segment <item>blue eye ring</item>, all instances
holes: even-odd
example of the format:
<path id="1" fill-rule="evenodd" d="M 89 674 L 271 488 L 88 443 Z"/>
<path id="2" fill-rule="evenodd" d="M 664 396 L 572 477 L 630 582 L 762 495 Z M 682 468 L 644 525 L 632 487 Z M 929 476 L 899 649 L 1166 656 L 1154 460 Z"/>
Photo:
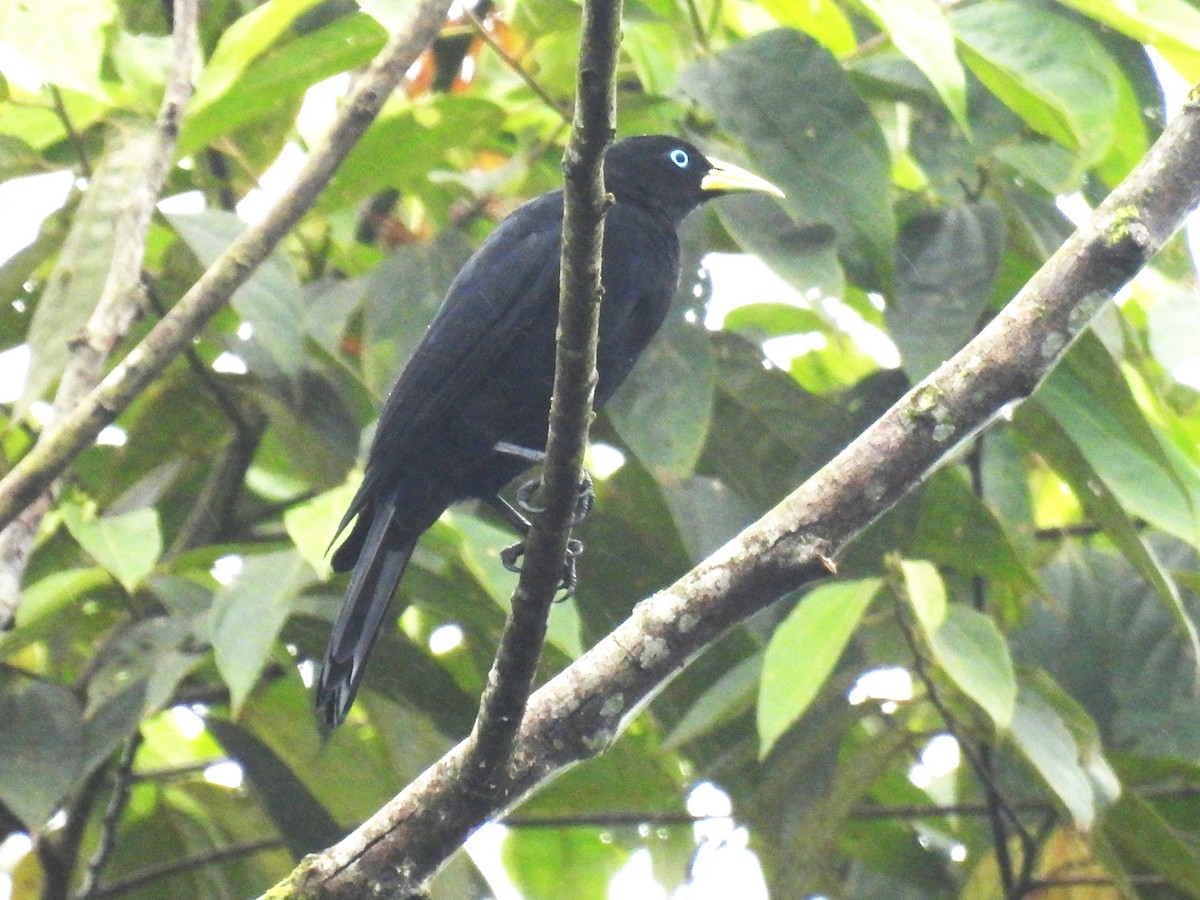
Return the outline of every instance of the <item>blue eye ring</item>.
<path id="1" fill-rule="evenodd" d="M 682 169 L 687 168 L 690 163 L 690 158 L 687 152 L 681 148 L 675 148 L 667 155 L 673 164 Z"/>

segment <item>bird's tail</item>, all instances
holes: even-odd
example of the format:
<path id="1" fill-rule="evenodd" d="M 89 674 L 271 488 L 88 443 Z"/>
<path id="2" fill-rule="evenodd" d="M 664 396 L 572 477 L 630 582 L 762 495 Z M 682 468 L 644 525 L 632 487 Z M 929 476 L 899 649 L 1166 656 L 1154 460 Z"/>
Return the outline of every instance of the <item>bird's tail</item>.
<path id="1" fill-rule="evenodd" d="M 342 722 L 352 703 L 364 673 L 367 659 L 380 632 L 397 586 L 412 555 L 418 537 L 403 532 L 396 526 L 394 504 L 388 503 L 376 508 L 364 537 L 359 538 L 361 548 L 357 554 L 357 563 L 338 617 L 334 625 L 321 669 L 314 703 L 321 720 L 327 728 L 332 729 Z M 357 538 L 352 534 L 347 543 Z"/>

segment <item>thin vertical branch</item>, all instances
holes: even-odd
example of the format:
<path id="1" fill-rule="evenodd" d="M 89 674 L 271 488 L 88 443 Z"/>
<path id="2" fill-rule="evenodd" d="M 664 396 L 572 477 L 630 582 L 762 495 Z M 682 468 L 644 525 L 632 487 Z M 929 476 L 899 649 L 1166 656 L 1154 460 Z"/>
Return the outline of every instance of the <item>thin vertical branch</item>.
<path id="1" fill-rule="evenodd" d="M 136 730 L 126 742 L 120 758 L 114 770 L 111 795 L 102 820 L 99 840 L 95 851 L 88 863 L 83 882 L 76 896 L 78 900 L 93 900 L 100 888 L 99 880 L 103 870 L 114 849 L 121 816 L 126 808 L 132 783 L 132 771 L 137 751 L 143 740 L 141 732 Z M 177 8 L 176 23 L 181 18 Z"/>
<path id="2" fill-rule="evenodd" d="M 610 201 L 603 183 L 602 158 L 615 133 L 615 79 L 621 8 L 621 0 L 592 0 L 584 4 L 575 118 L 564 156 L 564 209 L 557 356 L 546 458 L 542 476 L 544 512 L 535 517 L 525 544 L 526 554 L 510 613 L 482 699 L 475 731 L 469 778 L 485 778 L 507 762 L 512 742 L 523 714 L 544 639 L 550 605 L 560 582 L 578 490 L 592 412 L 601 294 L 601 257 L 604 217 Z"/>

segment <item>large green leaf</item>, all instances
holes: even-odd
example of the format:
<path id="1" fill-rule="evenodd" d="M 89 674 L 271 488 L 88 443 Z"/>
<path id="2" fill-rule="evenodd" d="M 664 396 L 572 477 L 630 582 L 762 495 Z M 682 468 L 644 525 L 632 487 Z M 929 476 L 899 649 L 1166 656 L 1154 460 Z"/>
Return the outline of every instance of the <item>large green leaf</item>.
<path id="1" fill-rule="evenodd" d="M 250 276 L 234 294 L 230 304 L 253 328 L 253 336 L 242 349 L 248 354 L 256 347 L 265 352 L 276 367 L 288 378 L 297 378 L 304 361 L 304 336 L 300 327 L 305 312 L 299 283 L 282 249 L 277 249 Z M 167 218 L 203 266 L 210 266 L 246 228 L 245 223 L 233 214 L 219 210 L 208 210 L 194 215 L 172 215 Z"/>
<path id="2" fill-rule="evenodd" d="M 1079 168 L 1085 171 L 1105 156 L 1116 137 L 1116 119 L 1122 74 L 1100 41 L 1082 24 L 1026 0 L 999 0 L 958 9 L 949 18 L 963 48 L 964 58 L 979 79 L 1033 129 L 1048 136 L 1077 154 Z M 1070 55 L 1062 53 L 1064 47 L 1071 47 Z"/>
<path id="3" fill-rule="evenodd" d="M 1053 418 L 1049 416 L 1036 400 L 1019 409 L 1013 421 L 1026 437 L 1029 443 L 1059 474 L 1068 484 L 1090 518 L 1102 527 L 1110 539 L 1153 589 L 1166 608 L 1175 619 L 1190 645 L 1192 658 L 1200 662 L 1200 635 L 1184 604 L 1174 577 L 1161 563 L 1149 545 L 1143 539 L 1129 515 L 1102 478 L 1089 463 L 1087 457 Z"/>
<path id="4" fill-rule="evenodd" d="M 109 31 L 117 17 L 117 3 L 112 0 L 65 0 L 53 3 L 31 3 L 20 0 L 0 0 L 0 33 L 3 37 L 1 59 L 7 57 L 18 76 L 32 64 L 35 71 L 50 84 L 102 97 L 101 68 Z M 8 67 L 0 60 L 0 73 Z"/>
<path id="5" fill-rule="evenodd" d="M 960 473 L 946 468 L 934 475 L 927 484 L 920 498 L 921 516 L 912 544 L 913 552 L 965 575 L 986 577 L 992 585 L 1020 593 L 1038 589 L 1038 582 L 1028 560 L 1022 556 L 991 507 L 975 494 Z"/>
<path id="6" fill-rule="evenodd" d="M 320 212 L 327 212 L 354 204 L 377 191 L 391 186 L 406 192 L 419 190 L 428 195 L 430 173 L 448 167 L 446 155 L 488 143 L 504 124 L 505 114 L 503 108 L 489 100 L 471 96 L 435 95 L 411 107 L 379 117 L 364 134 L 338 169 L 319 199 L 316 208 Z"/>
<path id="7" fill-rule="evenodd" d="M 969 135 L 970 127 L 967 116 L 965 73 L 956 55 L 954 37 L 940 7 L 932 0 L 858 0 L 885 31 L 897 49 L 911 60 L 926 76 L 946 105 L 960 128 Z"/>
<path id="8" fill-rule="evenodd" d="M 62 510 L 63 520 L 71 534 L 88 553 L 123 585 L 127 591 L 132 593 L 155 566 L 162 551 L 162 542 L 157 511 L 151 508 L 142 509 L 120 515 L 89 517 L 79 506 L 64 506 Z"/>
<path id="9" fill-rule="evenodd" d="M 688 323 L 681 317 L 673 317 L 644 354 L 625 383 L 607 407 L 610 420 L 624 441 L 660 481 L 671 482 L 690 475 L 704 447 L 711 418 L 716 368 L 709 339 L 701 325 Z"/>
<path id="10" fill-rule="evenodd" d="M 1196 664 L 1173 616 L 1135 568 L 1121 554 L 1098 547 L 1066 546 L 1041 574 L 1047 597 L 1030 602 L 1023 625 L 1010 637 L 1016 658 L 1023 663 L 1033 663 L 1048 671 L 1095 720 L 1107 746 L 1149 757 L 1195 758 L 1200 752 L 1200 719 L 1195 701 Z M 1196 568 L 1196 554 L 1186 544 L 1156 536 L 1146 536 L 1158 561 L 1180 583 L 1190 614 L 1196 614 L 1196 600 L 1182 574 Z"/>
<path id="11" fill-rule="evenodd" d="M 791 30 L 776 30 L 757 35 L 683 71 L 678 78 L 682 90 L 712 111 L 722 128 L 742 141 L 756 170 L 782 188 L 789 195 L 782 205 L 802 223 L 827 223 L 836 229 L 840 250 L 882 272 L 888 268 L 896 223 L 890 202 L 890 158 L 879 125 L 832 55 L 817 43 Z"/>
<path id="12" fill-rule="evenodd" d="M 880 579 L 866 579 L 858 581 L 834 582 L 820 587 L 807 594 L 775 631 L 767 648 L 763 662 L 757 709 L 757 721 L 760 743 L 759 758 L 766 758 L 778 740 L 804 713 L 834 668 L 852 634 L 881 585 Z"/>
<path id="13" fill-rule="evenodd" d="M 201 110 L 232 87 L 249 65 L 288 32 L 296 18 L 317 4 L 321 0 L 268 0 L 237 20 L 225 30 L 208 60 L 201 77 L 198 81 L 190 109 L 193 113 Z"/>
<path id="14" fill-rule="evenodd" d="M 1139 0 L 1135 3 L 1114 2 L 1110 0 L 1057 0 L 1062 4 L 1073 8 L 1139 42 L 1154 46 L 1191 82 L 1200 81 L 1200 11 L 1183 0 Z"/>
<path id="15" fill-rule="evenodd" d="M 1098 817 L 1120 794 L 1120 785 L 1115 774 L 1102 753 L 1096 726 L 1082 709 L 1047 676 L 1031 672 L 1022 682 L 1012 721 L 1011 733 L 1015 744 L 1072 815 L 1076 827 L 1086 832 L 1092 829 Z"/>
<path id="16" fill-rule="evenodd" d="M 774 202 L 766 198 L 747 195 L 726 198 L 717 207 L 718 216 L 725 227 L 742 248 L 758 257 L 806 298 L 842 297 L 844 290 L 844 275 L 837 257 L 836 231 L 827 224 L 798 225 Z"/>
<path id="17" fill-rule="evenodd" d="M 219 136 L 270 118 L 285 103 L 300 99 L 309 87 L 333 75 L 365 64 L 381 49 L 386 40 L 386 34 L 374 19 L 361 12 L 337 18 L 320 29 L 292 40 L 262 56 L 213 99 L 192 109 L 180 133 L 178 150 L 182 153 L 194 152 Z"/>
<path id="18" fill-rule="evenodd" d="M 1006 642 L 990 618 L 962 604 L 954 604 L 947 607 L 945 618 L 935 630 L 927 634 L 928 644 L 934 660 L 959 689 L 979 705 L 999 729 L 1007 729 L 1012 722 L 1017 695 L 1017 687 L 1011 659 Z"/>
<path id="19" fill-rule="evenodd" d="M 1036 397 L 1062 428 L 1126 510 L 1151 522 L 1157 527 L 1193 543 L 1200 541 L 1200 472 L 1168 443 L 1159 439 L 1155 427 L 1138 406 L 1115 362 L 1098 340 L 1085 336 L 1042 385 Z"/>
<path id="20" fill-rule="evenodd" d="M 1108 811 L 1103 823 L 1104 832 L 1123 858 L 1140 867 L 1145 867 L 1166 879 L 1168 883 L 1192 898 L 1200 898 L 1200 858 L 1193 847 L 1144 799 L 1135 793 L 1126 791 Z"/>
<path id="21" fill-rule="evenodd" d="M 278 634 L 291 611 L 300 591 L 314 579 L 312 570 L 295 551 L 288 550 L 244 558 L 242 570 L 229 585 L 222 587 L 214 596 L 211 614 L 212 643 L 217 667 L 230 690 L 233 710 L 237 713 L 262 672 Z"/>
<path id="22" fill-rule="evenodd" d="M 804 31 L 826 47 L 837 56 L 842 56 L 855 50 L 858 44 L 852 25 L 835 0 L 811 0 L 801 6 L 787 0 L 761 0 L 758 4 L 770 14 L 778 24 Z"/>
<path id="23" fill-rule="evenodd" d="M 88 715 L 97 715 L 111 704 L 136 704 L 144 716 L 160 710 L 171 701 L 179 684 L 201 661 L 208 634 L 203 616 L 158 615 L 137 622 L 121 624 L 107 639 L 91 662 L 93 672 L 88 687 Z"/>
<path id="24" fill-rule="evenodd" d="M 569 884 L 571 896 L 580 900 L 605 900 L 610 896 L 609 885 L 613 877 L 628 862 L 631 851 L 629 847 L 602 835 L 601 829 L 594 827 L 556 828 L 519 829 L 508 834 L 501 849 L 504 866 L 522 896 L 535 900 L 550 900 L 561 895 L 564 884 Z"/>
<path id="25" fill-rule="evenodd" d="M 275 825 L 283 835 L 294 858 L 299 859 L 333 844 L 343 836 L 343 830 L 305 786 L 267 744 L 250 731 L 233 722 L 213 717 L 207 720 L 206 727 L 221 744 L 230 758 L 240 764 Z"/>
<path id="26" fill-rule="evenodd" d="M 916 383 L 964 346 L 979 328 L 999 268 L 1004 241 L 1004 223 L 1000 209 L 991 201 L 941 208 L 915 217 L 903 225 L 896 245 L 895 294 L 886 311 L 888 328 L 902 355 L 904 369 Z"/>
<path id="27" fill-rule="evenodd" d="M 50 682 L 6 677 L 0 684 L 0 721 L 4 721 L 4 752 L 0 754 L 0 800 L 32 830 L 41 828 L 79 777 L 84 754 L 84 738 L 81 712 L 78 701 L 68 688 Z"/>

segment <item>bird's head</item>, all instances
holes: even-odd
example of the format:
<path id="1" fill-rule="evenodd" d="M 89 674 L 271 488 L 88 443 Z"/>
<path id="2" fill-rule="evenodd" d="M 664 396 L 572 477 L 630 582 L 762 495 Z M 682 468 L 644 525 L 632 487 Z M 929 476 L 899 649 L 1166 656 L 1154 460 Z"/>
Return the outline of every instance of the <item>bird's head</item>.
<path id="1" fill-rule="evenodd" d="M 652 135 L 623 139 L 610 146 L 605 159 L 605 186 L 617 199 L 663 212 L 675 222 L 681 221 L 692 209 L 711 198 L 732 192 L 759 192 L 781 198 L 785 195 L 779 188 L 764 179 L 736 166 L 706 156 L 688 141 L 668 135 Z"/>

